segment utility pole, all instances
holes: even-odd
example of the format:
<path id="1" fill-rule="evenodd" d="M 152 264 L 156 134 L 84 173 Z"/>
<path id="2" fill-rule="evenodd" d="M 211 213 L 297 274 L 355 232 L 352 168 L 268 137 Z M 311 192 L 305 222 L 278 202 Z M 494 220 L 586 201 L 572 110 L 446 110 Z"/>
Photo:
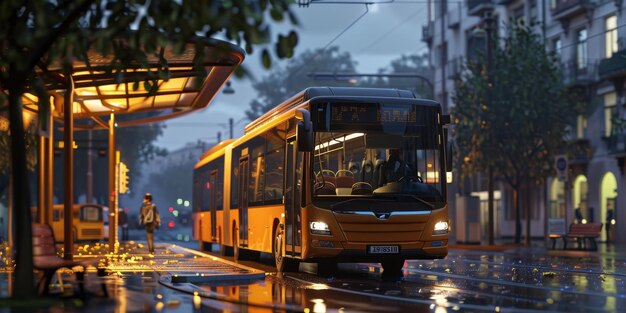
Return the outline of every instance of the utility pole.
<path id="1" fill-rule="evenodd" d="M 233 118 L 229 118 L 229 139 L 232 139 L 233 137 L 233 131 L 234 123 Z"/>

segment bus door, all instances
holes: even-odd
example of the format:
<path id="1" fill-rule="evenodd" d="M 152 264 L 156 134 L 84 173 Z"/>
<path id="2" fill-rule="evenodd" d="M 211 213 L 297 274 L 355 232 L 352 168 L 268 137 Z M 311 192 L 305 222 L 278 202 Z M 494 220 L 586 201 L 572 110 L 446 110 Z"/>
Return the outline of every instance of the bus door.
<path id="1" fill-rule="evenodd" d="M 249 162 L 248 155 L 240 159 L 239 168 L 239 212 L 239 239 L 238 241 L 240 246 L 244 247 L 248 247 L 248 190 L 249 168 Z"/>
<path id="2" fill-rule="evenodd" d="M 217 237 L 216 232 L 217 232 L 217 228 L 216 224 L 217 220 L 216 216 L 217 200 L 217 194 L 218 190 L 216 189 L 217 185 L 217 180 L 218 170 L 213 170 L 210 175 L 209 184 L 211 189 L 210 198 L 210 207 L 211 229 L 211 240 L 215 241 Z"/>
<path id="3" fill-rule="evenodd" d="M 300 203 L 302 176 L 302 152 L 297 152 L 295 137 L 287 140 L 285 172 L 285 243 L 286 247 L 285 249 L 286 255 L 293 256 L 301 256 L 301 207 Z"/>

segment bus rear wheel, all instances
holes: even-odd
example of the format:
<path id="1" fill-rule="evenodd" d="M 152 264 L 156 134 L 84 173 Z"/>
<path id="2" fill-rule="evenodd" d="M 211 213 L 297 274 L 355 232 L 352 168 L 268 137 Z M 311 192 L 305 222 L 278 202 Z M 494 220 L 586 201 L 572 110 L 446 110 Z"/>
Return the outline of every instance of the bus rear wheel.
<path id="1" fill-rule="evenodd" d="M 283 236 L 282 232 L 278 228 L 275 230 L 273 248 L 272 250 L 276 268 L 278 272 L 297 272 L 299 268 L 299 261 L 294 259 L 288 258 L 283 255 Z"/>

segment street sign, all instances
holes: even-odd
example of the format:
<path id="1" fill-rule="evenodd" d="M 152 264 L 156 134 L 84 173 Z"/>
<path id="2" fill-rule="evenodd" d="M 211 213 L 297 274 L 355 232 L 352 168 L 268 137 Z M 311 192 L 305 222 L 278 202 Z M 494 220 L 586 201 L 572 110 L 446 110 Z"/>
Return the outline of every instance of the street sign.
<path id="1" fill-rule="evenodd" d="M 555 157 L 555 168 L 557 172 L 557 176 L 560 181 L 566 181 L 568 177 L 568 161 L 567 156 L 563 155 L 558 155 L 556 156 Z"/>

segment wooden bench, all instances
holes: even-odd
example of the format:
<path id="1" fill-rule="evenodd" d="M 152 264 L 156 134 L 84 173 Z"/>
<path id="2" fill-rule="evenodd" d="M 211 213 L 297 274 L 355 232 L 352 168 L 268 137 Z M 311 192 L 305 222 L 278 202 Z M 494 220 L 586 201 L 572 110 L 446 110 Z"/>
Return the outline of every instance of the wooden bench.
<path id="1" fill-rule="evenodd" d="M 86 269 L 89 265 L 96 267 L 97 260 L 84 262 L 65 260 L 58 255 L 56 249 L 54 235 L 50 226 L 46 224 L 32 224 L 32 231 L 33 253 L 33 264 L 35 269 L 41 271 L 43 274 L 37 285 L 38 291 L 40 295 L 47 295 L 49 292 L 49 286 L 55 273 L 60 269 L 66 268 L 71 269 L 75 267 L 80 267 L 81 271 L 74 272 L 79 286 L 80 295 L 84 295 L 84 278 Z M 108 294 L 106 288 L 103 282 L 102 288 L 105 298 Z M 98 269 L 98 276 L 104 275 L 103 269 Z"/>
<path id="2" fill-rule="evenodd" d="M 602 229 L 603 224 L 599 223 L 592 223 L 582 224 L 571 224 L 569 231 L 563 238 L 564 244 L 564 249 L 567 249 L 567 245 L 568 239 L 574 239 L 578 245 L 578 249 L 585 249 L 593 251 L 597 251 L 597 245 L 595 239 L 600 236 Z M 587 242 L 591 243 L 591 247 L 587 248 Z"/>

